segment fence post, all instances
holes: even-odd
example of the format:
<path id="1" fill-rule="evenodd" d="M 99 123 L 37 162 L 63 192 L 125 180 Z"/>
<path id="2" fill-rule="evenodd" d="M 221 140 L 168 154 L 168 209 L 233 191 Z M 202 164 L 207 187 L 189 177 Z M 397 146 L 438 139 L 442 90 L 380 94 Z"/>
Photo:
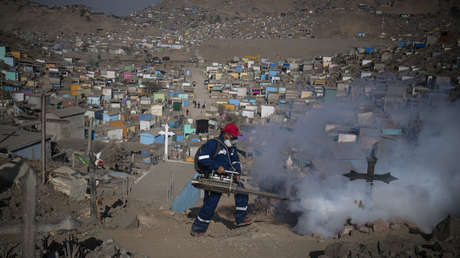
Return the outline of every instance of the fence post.
<path id="1" fill-rule="evenodd" d="M 37 179 L 35 174 L 33 170 L 25 163 L 22 166 L 27 170 L 26 172 L 24 184 L 25 189 L 24 193 L 23 224 L 23 251 L 22 256 L 25 258 L 35 257 L 35 235 L 36 227 L 35 223 L 36 207 L 36 189 Z"/>

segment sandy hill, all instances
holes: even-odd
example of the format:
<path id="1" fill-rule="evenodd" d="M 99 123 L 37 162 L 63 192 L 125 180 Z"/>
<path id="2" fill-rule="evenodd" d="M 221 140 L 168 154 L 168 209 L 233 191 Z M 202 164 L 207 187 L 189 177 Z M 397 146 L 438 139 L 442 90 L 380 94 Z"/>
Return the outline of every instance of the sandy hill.
<path id="1" fill-rule="evenodd" d="M 435 13 L 444 8 L 449 8 L 453 6 L 459 5 L 458 1 L 422 0 L 334 0 L 332 1 L 316 0 L 226 0 L 164 0 L 153 7 L 172 8 L 197 7 L 206 9 L 215 10 L 219 12 L 230 14 L 242 13 L 265 14 L 275 14 L 298 10 L 312 10 L 323 11 L 326 9 L 338 8 L 349 9 L 358 9 L 360 5 L 366 5 L 371 8 L 384 10 L 389 13 L 400 14 L 405 13 L 410 14 L 431 13 Z"/>
<path id="2" fill-rule="evenodd" d="M 60 34 L 61 32 L 65 34 L 72 34 L 76 32 L 82 34 L 95 32 L 99 28 L 105 31 L 114 31 L 122 25 L 122 20 L 114 17 L 94 13 L 89 9 L 83 6 L 50 7 L 29 2 L 21 1 L 14 1 L 0 0 L 0 22 L 3 31 L 10 31 L 20 29 L 25 32 L 38 33 L 45 32 L 51 36 Z"/>

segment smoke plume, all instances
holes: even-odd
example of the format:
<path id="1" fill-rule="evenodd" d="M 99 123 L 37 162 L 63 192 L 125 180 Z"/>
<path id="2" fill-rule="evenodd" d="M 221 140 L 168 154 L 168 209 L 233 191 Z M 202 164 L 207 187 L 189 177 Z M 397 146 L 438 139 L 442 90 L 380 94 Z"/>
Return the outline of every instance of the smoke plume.
<path id="1" fill-rule="evenodd" d="M 445 215 L 459 215 L 460 177 L 458 170 L 458 149 L 460 145 L 460 136 L 459 103 L 454 103 L 436 106 L 425 104 L 410 108 L 400 106 L 393 111 L 369 108 L 369 98 L 351 101 L 326 103 L 319 108 L 311 108 L 306 111 L 291 114 L 295 119 L 291 119 L 288 126 L 285 121 L 280 123 L 272 122 L 256 127 L 250 134 L 253 150 L 256 154 L 256 161 L 251 172 L 257 183 L 264 189 L 294 196 L 297 200 L 289 204 L 290 211 L 300 214 L 296 225 L 293 230 L 301 234 L 319 233 L 327 237 L 331 237 L 341 230 L 348 219 L 354 224 L 361 224 L 381 218 L 388 221 L 397 220 L 406 220 L 418 225 L 421 230 L 428 234 Z M 367 139 L 378 139 L 376 153 L 378 160 L 375 170 L 376 174 L 390 172 L 399 179 L 388 184 L 376 181 L 372 187 L 364 180 L 350 181 L 342 175 L 352 169 L 365 174 L 367 167 L 366 159 L 373 144 L 366 144 Z M 356 143 L 337 143 L 338 133 L 347 133 L 360 134 Z M 402 128 L 402 136 L 396 137 L 382 135 L 382 129 L 388 126 L 391 120 L 394 128 Z M 372 109 L 371 123 L 358 120 L 358 114 L 367 112 Z M 375 134 L 370 138 L 363 134 L 365 127 Z M 290 158 L 290 163 L 285 161 Z"/>

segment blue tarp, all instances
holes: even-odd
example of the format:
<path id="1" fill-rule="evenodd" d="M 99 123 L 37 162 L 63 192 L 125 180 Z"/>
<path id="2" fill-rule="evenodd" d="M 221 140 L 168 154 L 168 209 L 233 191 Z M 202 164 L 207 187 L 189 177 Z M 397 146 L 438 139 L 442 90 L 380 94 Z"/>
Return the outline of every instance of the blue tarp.
<path id="1" fill-rule="evenodd" d="M 159 143 L 164 144 L 164 138 L 165 140 L 164 135 L 157 135 L 159 136 L 155 136 L 155 143 Z"/>
<path id="2" fill-rule="evenodd" d="M 14 66 L 14 58 L 12 57 L 4 57 L 2 58 L 3 62 L 10 66 Z"/>
<path id="3" fill-rule="evenodd" d="M 266 93 L 274 93 L 278 92 L 278 88 L 276 87 L 270 86 L 266 86 L 265 89 L 266 89 Z"/>
<path id="4" fill-rule="evenodd" d="M 382 134 L 385 135 L 401 135 L 401 131 L 402 133 L 401 129 L 382 129 Z"/>
<path id="5" fill-rule="evenodd" d="M 12 92 L 16 91 L 16 87 L 4 85 L 3 84 L 2 89 L 7 92 Z"/>
<path id="6" fill-rule="evenodd" d="M 235 69 L 236 72 L 239 73 L 243 71 L 243 67 L 241 66 L 236 66 Z"/>
<path id="7" fill-rule="evenodd" d="M 279 65 L 277 63 L 273 63 L 268 66 L 271 68 L 275 68 Z"/>
<path id="8" fill-rule="evenodd" d="M 373 47 L 366 47 L 365 50 L 365 52 L 369 54 L 370 53 L 374 52 L 375 50 L 375 48 Z"/>
<path id="9" fill-rule="evenodd" d="M 145 145 L 149 145 L 154 143 L 155 141 L 155 136 L 149 133 L 141 133 L 140 136 L 140 143 Z"/>
<path id="10" fill-rule="evenodd" d="M 268 79 L 267 75 L 263 74 L 260 76 L 261 81 L 262 80 L 264 80 Z"/>
<path id="11" fill-rule="evenodd" d="M 151 119 L 153 118 L 152 114 L 147 114 L 145 115 L 140 115 L 138 118 L 139 122 L 141 120 L 146 120 Z"/>
<path id="12" fill-rule="evenodd" d="M 176 135 L 176 141 L 179 142 L 183 142 L 184 141 L 184 137 L 181 135 Z"/>
<path id="13" fill-rule="evenodd" d="M 104 113 L 103 116 L 103 122 L 116 121 L 120 120 L 120 114 L 110 114 Z"/>
<path id="14" fill-rule="evenodd" d="M 286 100 L 278 100 L 278 104 L 279 106 L 283 106 L 287 103 Z"/>
<path id="15" fill-rule="evenodd" d="M 191 185 L 191 179 L 179 194 L 172 202 L 171 210 L 182 213 L 182 212 L 195 206 L 196 204 L 200 199 L 200 190 Z M 192 179 L 194 179 L 200 174 L 196 173 L 195 174 Z"/>
<path id="16" fill-rule="evenodd" d="M 279 71 L 274 70 L 270 70 L 269 73 L 269 75 L 273 77 L 273 76 L 277 76 L 278 72 Z"/>
<path id="17" fill-rule="evenodd" d="M 288 63 L 284 63 L 283 66 L 285 68 L 289 68 L 290 66 L 290 64 Z"/>
<path id="18" fill-rule="evenodd" d="M 179 93 L 178 96 L 181 100 L 188 99 L 189 95 L 186 93 Z"/>
<path id="19" fill-rule="evenodd" d="M 412 41 L 399 41 L 398 44 L 398 48 L 403 48 L 403 47 L 412 45 Z"/>
<path id="20" fill-rule="evenodd" d="M 233 104 L 231 105 L 239 106 L 240 104 L 240 100 L 236 99 L 229 99 L 228 104 Z"/>
<path id="21" fill-rule="evenodd" d="M 172 128 L 179 128 L 180 126 L 180 121 L 176 121 L 174 122 L 169 122 L 169 127 Z"/>
<path id="22" fill-rule="evenodd" d="M 146 145 L 152 144 L 155 143 L 159 143 L 163 144 L 164 142 L 164 136 L 162 135 L 155 136 L 149 133 L 141 133 L 140 136 L 140 143 Z"/>
<path id="23" fill-rule="evenodd" d="M 427 45 L 423 42 L 418 42 L 414 44 L 414 49 L 423 48 L 427 47 L 425 46 Z"/>

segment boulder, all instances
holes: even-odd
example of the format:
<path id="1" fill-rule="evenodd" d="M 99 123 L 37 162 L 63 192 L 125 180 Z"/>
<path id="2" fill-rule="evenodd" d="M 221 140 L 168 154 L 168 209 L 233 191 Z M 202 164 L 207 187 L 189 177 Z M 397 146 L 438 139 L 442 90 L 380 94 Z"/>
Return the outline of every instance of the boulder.
<path id="1" fill-rule="evenodd" d="M 372 230 L 368 227 L 364 225 L 363 225 L 361 226 L 360 226 L 358 230 L 363 233 L 370 233 L 371 231 Z"/>
<path id="2" fill-rule="evenodd" d="M 389 230 L 389 224 L 387 222 L 382 219 L 379 219 L 372 222 L 372 228 L 374 232 L 385 232 Z"/>
<path id="3" fill-rule="evenodd" d="M 343 230 L 339 233 L 339 238 L 343 238 L 345 236 L 350 236 L 352 231 L 354 230 L 354 227 L 350 225 L 346 225 Z"/>
<path id="4" fill-rule="evenodd" d="M 51 172 L 55 177 L 51 177 L 49 181 L 53 186 L 55 190 L 63 193 L 71 199 L 79 201 L 85 199 L 85 195 L 87 188 L 87 181 L 77 172 L 67 166 L 63 166 L 56 169 Z"/>

